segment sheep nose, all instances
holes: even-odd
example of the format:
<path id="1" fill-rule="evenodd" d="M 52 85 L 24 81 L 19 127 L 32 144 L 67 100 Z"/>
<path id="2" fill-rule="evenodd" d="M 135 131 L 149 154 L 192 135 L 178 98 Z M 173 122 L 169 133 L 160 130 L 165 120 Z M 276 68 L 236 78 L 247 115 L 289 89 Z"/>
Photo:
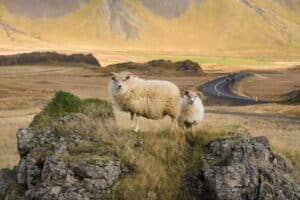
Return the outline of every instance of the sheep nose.
<path id="1" fill-rule="evenodd" d="M 118 89 L 121 89 L 122 86 L 120 85 L 118 85 Z"/>

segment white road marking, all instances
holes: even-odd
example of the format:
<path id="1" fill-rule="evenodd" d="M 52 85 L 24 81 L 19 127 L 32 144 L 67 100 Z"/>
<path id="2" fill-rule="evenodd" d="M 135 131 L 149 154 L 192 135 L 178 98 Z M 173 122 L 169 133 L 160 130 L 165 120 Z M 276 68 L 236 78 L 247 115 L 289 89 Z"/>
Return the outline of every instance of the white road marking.
<path id="1" fill-rule="evenodd" d="M 225 95 L 222 92 L 218 91 L 217 87 L 220 85 L 224 82 L 224 80 L 221 81 L 218 83 L 215 86 L 214 88 L 219 97 L 219 94 L 222 94 L 224 97 Z M 226 80 L 225 81 L 226 81 Z"/>

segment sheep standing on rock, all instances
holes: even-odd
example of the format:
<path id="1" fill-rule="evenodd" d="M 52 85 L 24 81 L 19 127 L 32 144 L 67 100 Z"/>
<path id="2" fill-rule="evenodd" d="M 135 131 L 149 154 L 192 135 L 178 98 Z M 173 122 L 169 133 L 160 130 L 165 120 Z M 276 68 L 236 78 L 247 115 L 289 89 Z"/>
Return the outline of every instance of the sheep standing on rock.
<path id="1" fill-rule="evenodd" d="M 139 129 L 139 126 L 137 116 L 141 116 L 150 119 L 161 119 L 167 115 L 171 117 L 172 121 L 172 129 L 175 129 L 177 126 L 177 120 L 180 113 L 180 101 L 181 97 L 179 88 L 174 84 L 170 82 L 166 81 L 156 80 L 145 80 L 138 77 L 129 72 L 121 72 L 119 73 L 111 73 L 112 77 L 109 86 L 109 91 L 114 103 L 116 103 L 120 109 L 125 112 L 129 112 L 131 115 L 131 119 L 135 124 L 133 129 L 136 133 Z"/>
<path id="2" fill-rule="evenodd" d="M 196 125 L 201 121 L 204 119 L 204 107 L 202 102 L 200 98 L 197 93 L 190 91 L 185 91 L 184 95 L 181 100 L 181 112 L 178 120 L 180 125 L 185 129 L 191 128 Z"/>

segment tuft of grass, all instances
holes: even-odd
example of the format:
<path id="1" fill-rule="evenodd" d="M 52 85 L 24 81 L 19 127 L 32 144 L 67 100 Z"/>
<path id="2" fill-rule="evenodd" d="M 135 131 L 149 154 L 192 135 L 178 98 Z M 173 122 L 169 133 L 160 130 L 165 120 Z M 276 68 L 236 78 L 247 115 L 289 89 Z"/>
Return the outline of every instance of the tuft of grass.
<path id="1" fill-rule="evenodd" d="M 52 155 L 54 146 L 51 144 L 60 140 L 61 136 L 65 139 L 66 145 L 70 155 L 65 158 L 66 161 L 86 157 L 88 160 L 94 158 L 104 156 L 114 156 L 114 152 L 109 143 L 102 140 L 109 135 L 115 134 L 118 130 L 113 112 L 111 103 L 107 101 L 99 99 L 87 99 L 83 100 L 76 96 L 70 93 L 58 91 L 55 96 L 43 110 L 41 113 L 36 116 L 30 126 L 36 135 L 43 134 L 45 133 L 45 129 L 50 130 L 51 134 L 48 139 L 51 141 L 49 145 L 40 146 L 33 154 L 37 161 L 38 162 L 43 163 L 45 158 Z M 80 137 L 81 143 L 75 143 L 72 139 L 73 136 Z"/>
<path id="2" fill-rule="evenodd" d="M 70 93 L 62 91 L 60 91 L 56 93 L 54 98 L 48 104 L 44 109 L 43 112 L 44 115 L 47 115 L 51 117 L 55 117 L 64 115 L 68 113 L 74 113 L 79 112 L 80 107 L 82 102 L 81 102 L 80 98 Z"/>
<path id="3" fill-rule="evenodd" d="M 86 99 L 81 102 L 80 111 L 81 112 L 90 116 L 91 117 L 109 118 L 113 118 L 115 117 L 113 111 L 112 104 L 109 102 L 105 100 L 92 98 L 88 98 L 90 99 Z"/>
<path id="4" fill-rule="evenodd" d="M 93 127 L 88 119 L 94 118 L 106 120 L 106 121 L 114 119 L 114 115 L 111 103 L 105 100 L 97 99 L 88 99 L 82 100 L 78 97 L 70 93 L 62 91 L 58 91 L 55 95 L 53 99 L 48 103 L 41 113 L 36 116 L 30 126 L 36 130 L 41 129 L 48 126 L 53 126 L 58 129 L 60 133 L 65 134 L 69 130 L 73 131 L 77 129 L 82 130 L 83 127 L 89 126 L 89 128 Z M 67 115 L 73 119 L 69 120 L 63 118 Z M 71 121 L 74 123 L 62 123 L 65 121 Z M 79 112 L 82 115 L 78 115 Z M 61 121 L 57 120 L 61 118 Z"/>

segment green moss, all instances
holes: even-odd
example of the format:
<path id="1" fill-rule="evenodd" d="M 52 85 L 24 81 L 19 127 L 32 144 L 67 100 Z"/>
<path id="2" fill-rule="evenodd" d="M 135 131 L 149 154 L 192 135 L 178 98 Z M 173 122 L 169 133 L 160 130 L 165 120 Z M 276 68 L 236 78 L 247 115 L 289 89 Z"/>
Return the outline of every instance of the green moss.
<path id="1" fill-rule="evenodd" d="M 98 118 L 107 119 L 115 118 L 114 117 L 113 109 L 111 103 L 105 100 L 97 99 L 88 99 L 82 100 L 78 97 L 70 93 L 62 91 L 58 91 L 54 97 L 43 110 L 43 111 L 36 116 L 30 126 L 36 130 L 39 130 L 47 126 L 52 126 L 53 124 L 57 124 L 58 118 L 74 113 L 81 113 L 86 115 L 92 119 Z M 63 126 L 58 127 L 63 133 Z"/>
<path id="2" fill-rule="evenodd" d="M 42 112 L 42 115 L 48 116 L 52 117 L 63 116 L 70 113 L 83 113 L 88 115 L 91 114 L 95 114 L 96 112 L 96 116 L 101 117 L 114 117 L 111 103 L 105 100 L 97 99 L 93 99 L 93 98 L 82 100 L 78 97 L 70 93 L 62 91 L 60 91 L 55 94 L 55 96 L 44 109 Z"/>
<path id="3" fill-rule="evenodd" d="M 65 91 L 60 91 L 56 93 L 55 96 L 49 104 L 44 108 L 43 112 L 45 115 L 52 116 L 52 117 L 64 115 L 68 113 L 74 113 L 79 112 L 80 108 L 82 102 L 81 102 L 80 98 L 70 93 L 64 92 Z"/>

